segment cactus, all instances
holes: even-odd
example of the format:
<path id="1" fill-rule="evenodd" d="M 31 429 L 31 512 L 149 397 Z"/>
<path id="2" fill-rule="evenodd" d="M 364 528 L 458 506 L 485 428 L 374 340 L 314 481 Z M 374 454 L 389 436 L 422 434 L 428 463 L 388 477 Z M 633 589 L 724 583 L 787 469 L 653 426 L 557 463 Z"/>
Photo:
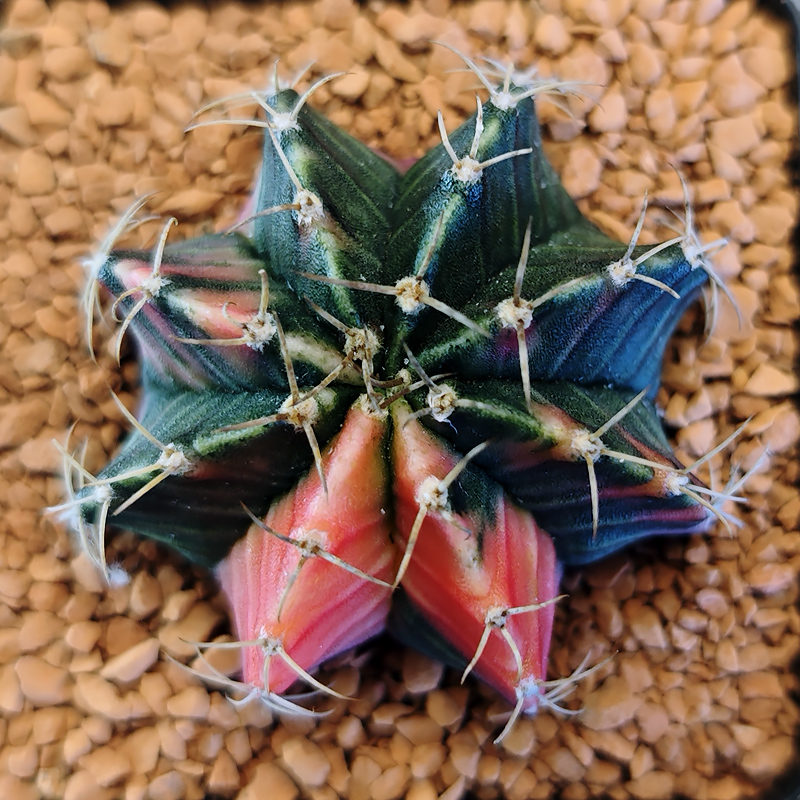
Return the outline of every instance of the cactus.
<path id="1" fill-rule="evenodd" d="M 217 676 L 219 685 L 284 710 L 303 710 L 283 696 L 298 677 L 336 695 L 310 674 L 319 663 L 388 627 L 402 640 L 488 682 L 514 705 L 512 720 L 545 704 L 558 709 L 572 679 L 547 681 L 547 661 L 561 566 L 587 564 L 647 536 L 705 531 L 715 519 L 720 498 L 674 458 L 654 405 L 665 344 L 681 316 L 713 274 L 706 256 L 719 243 L 700 245 L 687 199 L 684 230 L 658 246 L 638 245 L 646 205 L 630 243 L 612 241 L 583 217 L 545 158 L 533 100 L 539 93 L 578 91 L 574 85 L 541 82 L 530 75 L 468 63 L 490 94 L 469 120 L 451 133 L 438 116 L 442 141 L 403 174 L 317 113 L 292 88 L 254 95 L 265 114 L 263 158 L 249 216 L 231 231 L 170 243 L 171 218 L 151 251 L 113 250 L 113 234 L 94 261 L 85 303 L 91 317 L 99 284 L 111 294 L 120 325 L 116 350 L 129 330 L 138 344 L 144 394 L 137 420 L 116 458 L 95 477 L 65 451 L 71 499 L 83 545 L 105 572 L 105 525 L 113 523 L 165 543 L 193 561 L 214 568 L 231 603 L 243 653 L 242 681 Z M 142 201 L 118 224 L 115 235 L 135 224 Z"/>

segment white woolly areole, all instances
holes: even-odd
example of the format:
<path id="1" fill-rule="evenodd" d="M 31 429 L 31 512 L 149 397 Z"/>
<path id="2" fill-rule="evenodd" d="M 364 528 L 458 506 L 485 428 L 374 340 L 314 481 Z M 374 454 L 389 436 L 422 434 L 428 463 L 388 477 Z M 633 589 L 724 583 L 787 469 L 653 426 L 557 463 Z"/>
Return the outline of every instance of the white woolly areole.
<path id="1" fill-rule="evenodd" d="M 403 312 L 407 314 L 417 313 L 424 303 L 424 301 L 429 295 L 429 289 L 426 283 L 421 279 L 415 276 L 408 276 L 401 279 L 395 284 L 396 302 Z"/>
<path id="2" fill-rule="evenodd" d="M 415 498 L 419 505 L 429 510 L 442 510 L 447 508 L 448 500 L 448 492 L 447 488 L 439 479 L 434 476 L 429 476 L 421 482 Z"/>
<path id="3" fill-rule="evenodd" d="M 481 164 L 477 161 L 469 156 L 463 158 L 458 160 L 452 167 L 450 171 L 456 179 L 464 183 L 472 184 L 476 182 L 480 179 L 483 170 Z"/>
<path id="4" fill-rule="evenodd" d="M 293 396 L 289 396 L 283 403 L 277 412 L 286 417 L 286 420 L 297 429 L 301 429 L 307 423 L 313 424 L 319 416 L 319 406 L 315 397 L 311 397 L 296 403 L 295 404 Z"/>
<path id="5" fill-rule="evenodd" d="M 300 128 L 295 115 L 295 110 L 288 112 L 274 112 L 270 114 L 269 121 L 270 126 L 279 134 L 291 130 L 299 130 Z"/>
<path id="6" fill-rule="evenodd" d="M 163 287 L 172 283 L 169 279 L 157 274 L 152 274 L 145 278 L 144 278 L 138 288 L 146 295 L 150 297 L 157 297 Z"/>
<path id="7" fill-rule="evenodd" d="M 500 321 L 504 328 L 516 328 L 520 323 L 525 330 L 531 325 L 533 318 L 533 311 L 532 304 L 528 301 L 519 299 L 516 302 L 513 296 L 502 301 L 497 305 L 495 310 Z"/>
<path id="8" fill-rule="evenodd" d="M 325 533 L 316 529 L 310 529 L 300 528 L 297 534 L 292 538 L 301 554 L 307 557 L 315 556 L 319 553 L 325 551 L 325 546 L 327 539 Z"/>
<path id="9" fill-rule="evenodd" d="M 368 417 L 381 421 L 384 421 L 388 415 L 388 409 L 377 406 L 368 395 L 365 393 L 358 397 L 357 403 L 359 410 Z"/>
<path id="10" fill-rule="evenodd" d="M 444 422 L 450 417 L 457 404 L 457 395 L 451 386 L 444 384 L 435 389 L 431 388 L 428 393 L 427 400 L 428 405 L 431 410 L 433 419 L 439 422 Z"/>
<path id="11" fill-rule="evenodd" d="M 668 472 L 665 477 L 664 482 L 664 486 L 667 493 L 672 496 L 676 496 L 682 493 L 681 488 L 689 484 L 689 480 L 688 476 L 675 472 Z"/>
<path id="12" fill-rule="evenodd" d="M 173 474 L 183 474 L 190 470 L 192 465 L 190 461 L 180 446 L 173 443 L 167 444 L 155 464 L 164 471 Z"/>
<path id="13" fill-rule="evenodd" d="M 582 429 L 572 434 L 569 444 L 569 448 L 572 455 L 579 458 L 583 458 L 595 462 L 602 454 L 602 449 L 601 445 L 593 435 L 588 430 Z"/>
<path id="14" fill-rule="evenodd" d="M 322 203 L 319 197 L 313 193 L 301 188 L 295 196 L 293 201 L 299 208 L 295 212 L 298 223 L 303 226 L 309 226 L 320 220 L 324 217 L 324 211 Z"/>
<path id="15" fill-rule="evenodd" d="M 345 335 L 345 351 L 355 359 L 369 362 L 380 349 L 380 343 L 376 334 L 369 329 L 352 329 Z"/>
<path id="16" fill-rule="evenodd" d="M 257 351 L 262 351 L 266 344 L 270 342 L 276 334 L 277 330 L 274 317 L 271 313 L 266 313 L 262 316 L 258 316 L 247 322 L 242 326 L 244 337 L 248 346 Z"/>
<path id="17" fill-rule="evenodd" d="M 618 288 L 622 288 L 627 285 L 636 273 L 636 268 L 634 264 L 629 258 L 625 258 L 610 264 L 607 268 L 608 273 L 613 284 Z"/>
<path id="18" fill-rule="evenodd" d="M 494 607 L 487 610 L 485 617 L 485 624 L 497 628 L 501 628 L 505 627 L 509 614 L 509 609 L 500 607 Z"/>

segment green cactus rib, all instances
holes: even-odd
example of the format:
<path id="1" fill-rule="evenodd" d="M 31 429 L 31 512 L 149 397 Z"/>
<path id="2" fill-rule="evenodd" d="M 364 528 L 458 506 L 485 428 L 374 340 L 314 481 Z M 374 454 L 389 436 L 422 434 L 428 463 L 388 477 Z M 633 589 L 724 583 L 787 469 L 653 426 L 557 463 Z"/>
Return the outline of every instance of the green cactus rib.
<path id="1" fill-rule="evenodd" d="M 96 277 L 115 299 L 115 312 L 138 341 L 144 388 L 141 422 L 116 457 L 96 478 L 75 471 L 83 525 L 92 526 L 104 510 L 113 522 L 170 544 L 194 560 L 214 565 L 250 524 L 241 504 L 260 514 L 315 464 L 357 396 L 365 391 L 376 414 L 403 396 L 423 423 L 463 454 L 483 441 L 490 444 L 474 463 L 554 537 L 558 558 L 567 563 L 586 563 L 655 533 L 689 533 L 708 527 L 714 508 L 707 489 L 674 460 L 653 404 L 666 342 L 680 317 L 709 277 L 693 229 L 659 247 L 612 242 L 582 216 L 545 159 L 532 97 L 511 85 L 503 104 L 494 93 L 459 129 L 448 135 L 404 175 L 309 107 L 290 89 L 265 100 L 269 116 L 251 234 L 218 234 L 162 245 L 154 251 L 112 251 Z M 591 435 L 640 394 L 639 400 L 595 440 Z M 164 447 L 179 447 L 184 461 L 170 468 Z M 475 508 L 481 501 L 461 492 L 462 502 Z M 101 503 L 92 484 L 110 487 Z"/>

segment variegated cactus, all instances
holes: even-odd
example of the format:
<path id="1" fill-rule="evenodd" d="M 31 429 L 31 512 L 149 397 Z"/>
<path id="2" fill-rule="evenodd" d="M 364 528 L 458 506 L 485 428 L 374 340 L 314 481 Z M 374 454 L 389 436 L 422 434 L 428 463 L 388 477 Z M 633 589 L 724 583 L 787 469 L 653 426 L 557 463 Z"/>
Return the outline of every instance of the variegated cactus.
<path id="1" fill-rule="evenodd" d="M 169 244 L 170 219 L 153 251 L 111 250 L 115 236 L 134 223 L 141 201 L 123 219 L 97 259 L 86 297 L 90 317 L 98 283 L 113 296 L 113 313 L 137 340 L 144 389 L 139 417 L 116 458 L 96 477 L 66 456 L 82 542 L 105 571 L 105 525 L 128 527 L 216 570 L 231 604 L 244 655 L 242 681 L 218 680 L 281 709 L 298 709 L 282 695 L 299 676 L 324 691 L 310 672 L 327 658 L 390 627 L 401 639 L 488 682 L 515 705 L 513 718 L 565 697 L 568 685 L 547 679 L 547 659 L 562 564 L 586 564 L 646 536 L 704 531 L 713 521 L 718 497 L 673 457 L 653 404 L 665 345 L 678 320 L 713 272 L 695 231 L 687 198 L 685 230 L 652 248 L 636 245 L 645 210 L 630 244 L 613 242 L 581 215 L 543 155 L 533 97 L 542 92 L 576 88 L 467 62 L 488 89 L 488 101 L 450 135 L 439 116 L 442 143 L 402 173 L 311 109 L 293 89 L 253 95 L 265 111 L 263 158 L 249 216 L 232 231 Z"/>

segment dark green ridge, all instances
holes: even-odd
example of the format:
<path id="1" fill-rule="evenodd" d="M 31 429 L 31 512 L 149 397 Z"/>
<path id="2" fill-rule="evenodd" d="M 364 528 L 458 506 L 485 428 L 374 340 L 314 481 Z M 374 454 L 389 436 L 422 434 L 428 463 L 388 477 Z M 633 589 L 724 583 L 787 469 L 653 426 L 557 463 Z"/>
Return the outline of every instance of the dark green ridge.
<path id="1" fill-rule="evenodd" d="M 223 391 L 252 391 L 264 388 L 288 391 L 285 368 L 277 337 L 258 351 L 244 344 L 235 347 L 203 344 L 199 341 L 210 337 L 209 333 L 185 315 L 178 299 L 183 291 L 202 290 L 218 293 L 221 308 L 234 291 L 252 292 L 254 305 L 258 305 L 261 289 L 260 269 L 269 268 L 266 263 L 254 257 L 255 251 L 243 237 L 217 235 L 188 240 L 165 250 L 161 274 L 167 280 L 156 298 L 151 298 L 132 320 L 128 331 L 136 338 L 145 384 L 164 391 L 197 390 L 211 386 Z M 303 333 L 314 338 L 335 357 L 340 351 L 340 336 L 308 309 L 281 280 L 272 275 L 270 279 L 270 311 L 275 313 L 288 333 Z M 99 282 L 115 297 L 125 289 L 115 270 L 120 262 L 131 260 L 149 263 L 152 255 L 146 251 L 115 251 L 99 273 Z M 327 374 L 320 366 L 300 358 L 294 363 L 299 381 L 312 386 Z M 141 296 L 137 293 L 119 303 L 118 315 L 123 318 L 135 305 Z M 218 275 L 220 271 L 234 273 L 238 279 L 227 281 Z M 198 340 L 197 344 L 181 342 L 181 338 Z"/>
<path id="2" fill-rule="evenodd" d="M 685 310 L 696 298 L 707 277 L 701 270 L 692 270 L 677 245 L 649 259 L 636 272 L 657 279 L 681 294 L 679 301 L 663 290 L 633 278 L 625 287 L 615 287 L 606 273 L 606 266 L 624 255 L 625 246 L 617 245 L 615 251 L 591 249 L 585 256 L 578 247 L 558 248 L 546 246 L 531 249 L 521 295 L 523 299 L 533 299 L 571 279 L 586 276 L 585 280 L 535 308 L 533 322 L 527 333 L 529 367 L 532 380 L 567 380 L 590 384 L 614 384 L 637 391 L 647 387 L 654 398 L 666 343 Z M 426 370 L 454 371 L 471 380 L 500 375 L 509 379 L 519 375 L 519 353 L 514 329 L 502 329 L 496 311 L 497 304 L 512 295 L 516 267 L 510 267 L 462 310 L 464 314 L 495 334 L 494 342 L 472 332 L 453 319 L 440 318 L 437 328 L 426 337 L 424 345 L 411 336 L 410 345 Z"/>
<path id="3" fill-rule="evenodd" d="M 264 514 L 273 499 L 289 490 L 303 474 L 314 467 L 313 457 L 304 432 L 284 423 L 229 433 L 211 433 L 216 428 L 275 413 L 287 396 L 266 391 L 249 393 L 174 393 L 168 396 L 152 390 L 147 394 L 141 418 L 142 425 L 164 444 L 180 444 L 194 467 L 187 474 L 170 476 L 116 517 L 110 517 L 108 521 L 170 545 L 197 563 L 213 566 L 248 528 L 240 503 L 245 503 L 255 514 Z M 161 452 L 136 429 L 129 434 L 119 455 L 97 476 L 102 479 L 154 463 Z M 340 390 L 323 406 L 326 396 L 317 395 L 322 407 L 314 429 L 321 449 L 340 428 L 348 407 L 359 393 L 355 389 Z M 155 471 L 111 485 L 114 493 L 111 512 L 159 473 Z M 86 505 L 84 514 L 88 518 L 95 514 L 96 506 Z"/>
<path id="4" fill-rule="evenodd" d="M 255 241 L 259 250 L 268 254 L 275 268 L 300 295 L 307 296 L 346 324 L 355 327 L 378 326 L 386 316 L 387 297 L 380 295 L 348 291 L 299 277 L 297 272 L 308 272 L 329 277 L 380 283 L 384 273 L 382 262 L 390 230 L 388 215 L 396 196 L 398 176 L 396 170 L 355 139 L 341 132 L 331 138 L 333 127 L 305 106 L 299 115 L 298 128 L 277 133 L 275 137 L 303 187 L 319 197 L 326 215 L 325 220 L 299 229 L 295 221 L 296 212 L 281 212 L 255 220 Z M 275 147 L 272 135 L 265 137 L 260 192 L 256 212 L 292 201 L 297 191 Z M 291 111 L 298 99 L 295 92 L 284 92 L 269 101 L 280 112 Z"/>

